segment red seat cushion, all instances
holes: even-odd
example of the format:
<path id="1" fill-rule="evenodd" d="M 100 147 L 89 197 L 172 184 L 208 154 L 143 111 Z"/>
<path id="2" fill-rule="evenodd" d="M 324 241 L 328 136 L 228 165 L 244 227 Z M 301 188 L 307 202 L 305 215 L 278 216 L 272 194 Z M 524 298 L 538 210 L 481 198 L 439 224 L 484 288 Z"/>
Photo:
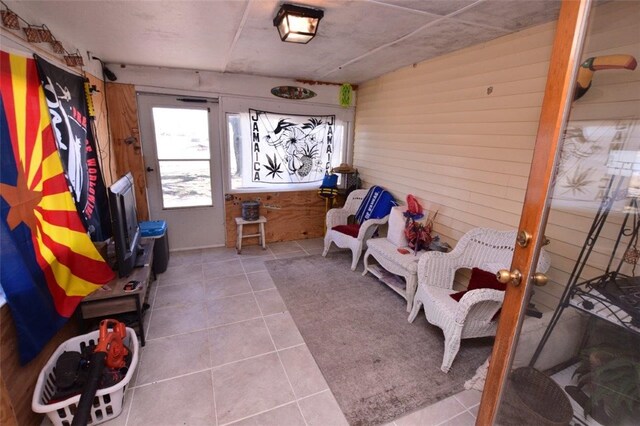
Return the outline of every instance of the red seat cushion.
<path id="1" fill-rule="evenodd" d="M 498 281 L 496 275 L 490 272 L 485 271 L 478 268 L 473 268 L 467 290 L 451 294 L 450 296 L 458 303 L 467 291 L 484 288 L 493 289 L 502 291 L 506 291 L 506 284 L 503 284 Z M 493 317 L 492 320 L 496 320 L 502 310 L 499 309 Z"/>
<path id="2" fill-rule="evenodd" d="M 332 230 L 348 235 L 354 238 L 357 238 L 359 233 L 360 225 L 358 224 L 349 224 L 345 225 L 339 225 L 332 228 Z"/>
<path id="3" fill-rule="evenodd" d="M 468 286 L 468 290 L 480 289 L 481 288 L 486 288 L 504 291 L 506 290 L 506 284 L 500 283 L 497 279 L 496 274 L 482 270 L 478 268 L 473 268 L 470 280 Z"/>
<path id="4" fill-rule="evenodd" d="M 467 293 L 467 290 L 466 290 L 455 293 L 449 295 L 452 298 L 457 302 L 459 302 L 463 296 Z"/>

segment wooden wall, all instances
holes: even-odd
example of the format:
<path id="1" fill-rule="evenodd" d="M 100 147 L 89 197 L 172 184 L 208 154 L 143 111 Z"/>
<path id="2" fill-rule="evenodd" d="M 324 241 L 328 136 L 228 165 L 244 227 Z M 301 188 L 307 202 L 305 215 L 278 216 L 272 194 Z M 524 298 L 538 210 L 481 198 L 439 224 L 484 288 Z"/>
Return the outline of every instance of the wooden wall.
<path id="1" fill-rule="evenodd" d="M 79 334 L 78 320 L 74 318 L 67 323 L 47 344 L 37 357 L 26 365 L 21 366 L 19 362 L 16 332 L 8 305 L 4 305 L 0 310 L 0 369 L 2 381 L 8 392 L 8 399 L 15 414 L 15 420 L 18 425 L 39 425 L 43 415 L 32 412 L 31 407 L 31 401 L 39 373 L 51 355 L 61 343 Z M 4 425 L 4 414 L 2 414 L 0 423 Z M 11 414 L 6 417 L 11 418 Z"/>
<path id="2" fill-rule="evenodd" d="M 91 84 L 96 86 L 97 91 L 92 94 L 92 97 L 96 113 L 95 126 L 95 137 L 97 148 L 99 152 L 100 165 L 105 183 L 107 187 L 113 183 L 117 178 L 116 162 L 113 156 L 112 146 L 109 139 L 109 135 L 105 92 L 105 85 L 102 80 L 90 74 L 86 74 Z"/>
<path id="3" fill-rule="evenodd" d="M 418 197 L 426 208 L 439 211 L 435 229 L 447 242 L 454 243 L 468 230 L 479 226 L 500 229 L 512 229 L 518 226 L 533 151 L 555 26 L 555 22 L 529 29 L 390 73 L 360 86 L 356 114 L 354 163 L 366 185 L 377 184 L 387 187 L 401 201 L 410 193 Z M 598 7 L 594 13 L 584 57 L 614 53 L 630 53 L 640 59 L 637 23 L 640 18 L 640 4 L 636 2 L 614 2 Z M 536 301 L 550 309 L 555 307 L 592 217 L 593 213 L 570 212 L 560 215 L 552 215 L 548 229 L 552 244 L 546 248 L 553 254 L 553 268 L 549 273 L 552 283 L 536 291 Z M 638 105 L 640 72 L 618 71 L 600 71 L 595 78 L 594 87 L 577 104 L 593 106 L 579 115 L 583 118 L 621 117 L 640 116 Z"/>
<path id="4" fill-rule="evenodd" d="M 240 217 L 242 210 L 241 205 L 242 201 L 251 201 L 256 200 L 260 201 L 260 214 L 268 219 L 265 229 L 267 243 L 320 237 L 324 235 L 325 200 L 317 195 L 317 191 L 298 191 L 296 192 L 273 192 L 242 194 L 231 194 L 226 197 L 225 204 L 226 230 L 226 247 L 234 247 L 236 243 L 236 234 L 235 217 Z M 243 239 L 243 245 L 258 244 L 258 238 Z M 250 227 L 245 233 L 254 233 Z"/>
<path id="5" fill-rule="evenodd" d="M 138 218 L 142 221 L 149 220 L 149 213 L 146 192 L 146 173 L 144 167 L 143 154 L 139 134 L 136 93 L 134 85 L 112 83 L 106 83 L 106 99 L 109 110 L 109 123 L 111 131 L 111 141 L 117 178 L 130 171 L 134 178 L 135 183 Z"/>

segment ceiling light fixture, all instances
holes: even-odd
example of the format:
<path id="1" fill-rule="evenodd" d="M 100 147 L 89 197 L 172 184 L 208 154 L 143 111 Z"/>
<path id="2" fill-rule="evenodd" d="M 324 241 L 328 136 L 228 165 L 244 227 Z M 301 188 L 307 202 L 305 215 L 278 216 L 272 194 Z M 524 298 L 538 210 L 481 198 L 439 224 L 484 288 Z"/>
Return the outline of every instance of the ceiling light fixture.
<path id="1" fill-rule="evenodd" d="M 325 15 L 322 10 L 310 8 L 289 4 L 282 4 L 273 21 L 274 26 L 278 28 L 279 34 L 282 41 L 289 42 L 306 44 L 315 36 L 320 20 Z"/>

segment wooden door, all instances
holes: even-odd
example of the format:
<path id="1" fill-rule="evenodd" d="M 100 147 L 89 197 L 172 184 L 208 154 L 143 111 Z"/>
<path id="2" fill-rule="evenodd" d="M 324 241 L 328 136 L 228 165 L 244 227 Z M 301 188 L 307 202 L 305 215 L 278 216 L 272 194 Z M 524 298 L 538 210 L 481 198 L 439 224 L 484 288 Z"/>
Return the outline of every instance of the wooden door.
<path id="1" fill-rule="evenodd" d="M 529 233 L 530 241 L 524 236 L 516 246 L 511 271 L 504 271 L 504 279 L 514 278 L 507 290 L 478 417 L 477 424 L 543 424 L 544 419 L 560 422 L 558 415 L 567 413 L 570 424 L 633 424 L 640 416 L 640 284 L 638 271 L 640 216 L 638 205 L 640 191 L 640 78 L 635 59 L 640 56 L 640 35 L 635 24 L 640 17 L 640 3 L 634 2 L 593 3 L 589 0 L 565 0 L 560 13 L 519 232 Z M 536 288 L 537 298 L 544 292 L 556 308 L 541 321 L 545 333 L 533 338 L 525 312 L 535 286 L 544 282 L 535 270 L 541 246 L 548 242 L 552 265 L 547 286 Z M 583 85 L 586 73 L 591 78 L 584 87 L 584 97 L 577 99 L 576 81 Z M 518 377 L 526 386 L 517 387 Z"/>
<path id="2" fill-rule="evenodd" d="M 509 285 L 505 297 L 499 324 L 477 420 L 477 425 L 489 425 L 495 422 L 501 396 L 510 370 L 516 342 L 532 286 L 531 278 L 534 273 L 537 260 L 544 236 L 542 231 L 546 221 L 550 187 L 555 168 L 560 141 L 569 111 L 571 93 L 580 59 L 586 24 L 590 7 L 591 0 L 564 0 L 560 11 L 552 53 L 532 162 L 521 220 L 519 226 L 519 232 L 525 231 L 531 235 L 531 242 L 525 247 L 516 244 L 511 270 L 519 270 L 523 277 L 518 286 Z"/>

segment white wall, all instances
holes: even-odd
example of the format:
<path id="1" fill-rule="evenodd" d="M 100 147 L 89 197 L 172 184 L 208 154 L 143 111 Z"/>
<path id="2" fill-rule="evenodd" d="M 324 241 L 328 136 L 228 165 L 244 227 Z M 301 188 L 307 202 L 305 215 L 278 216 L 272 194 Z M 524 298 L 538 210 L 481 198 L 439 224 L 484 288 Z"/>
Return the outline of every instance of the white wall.
<path id="1" fill-rule="evenodd" d="M 267 77 L 207 71 L 202 71 L 128 65 L 123 67 L 109 63 L 109 68 L 118 76 L 117 83 L 126 83 L 135 85 L 137 89 L 182 94 L 188 93 L 220 97 L 228 95 L 277 100 L 295 105 L 322 105 L 339 106 L 338 100 L 339 86 L 329 85 L 303 85 L 292 79 Z M 315 92 L 317 96 L 307 100 L 285 100 L 276 97 L 270 93 L 272 87 L 283 86 L 303 86 Z"/>
<path id="2" fill-rule="evenodd" d="M 356 116 L 354 162 L 366 184 L 377 184 L 387 187 L 401 201 L 409 194 L 416 195 L 427 209 L 439 211 L 435 229 L 447 242 L 454 243 L 467 231 L 478 226 L 500 229 L 512 229 L 518 226 L 529 173 L 555 28 L 555 21 L 390 73 L 360 86 Z M 630 53 L 640 58 L 640 33 L 636 24 L 640 21 L 640 2 L 615 2 L 600 6 L 593 14 L 584 57 L 616 53 Z M 574 117 L 589 118 L 640 116 L 640 71 L 599 71 L 595 77 L 594 86 L 576 105 Z M 536 300 L 548 308 L 555 307 L 594 213 L 589 212 L 576 222 L 572 222 L 577 212 L 552 215 L 549 230 L 553 267 L 549 274 L 554 282 L 536 292 Z"/>

